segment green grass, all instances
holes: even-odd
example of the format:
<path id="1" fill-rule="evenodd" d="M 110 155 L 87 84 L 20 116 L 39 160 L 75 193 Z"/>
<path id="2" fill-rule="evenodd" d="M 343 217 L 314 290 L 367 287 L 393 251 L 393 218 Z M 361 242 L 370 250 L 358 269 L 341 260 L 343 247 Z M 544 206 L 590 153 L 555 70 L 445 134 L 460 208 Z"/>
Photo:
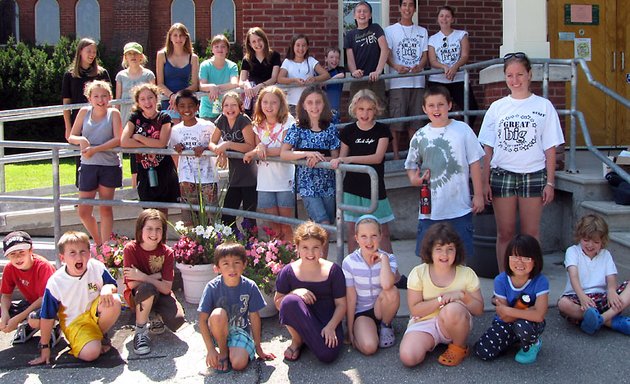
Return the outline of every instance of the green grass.
<path id="1" fill-rule="evenodd" d="M 53 182 L 52 177 L 52 165 L 51 160 L 38 161 L 23 163 L 9 164 L 5 166 L 5 187 L 7 192 L 25 190 L 39 188 L 52 187 Z M 71 158 L 60 159 L 59 175 L 60 177 L 60 185 L 73 185 L 75 182 L 75 160 Z M 123 163 L 123 178 L 131 178 L 128 159 L 126 157 Z"/>

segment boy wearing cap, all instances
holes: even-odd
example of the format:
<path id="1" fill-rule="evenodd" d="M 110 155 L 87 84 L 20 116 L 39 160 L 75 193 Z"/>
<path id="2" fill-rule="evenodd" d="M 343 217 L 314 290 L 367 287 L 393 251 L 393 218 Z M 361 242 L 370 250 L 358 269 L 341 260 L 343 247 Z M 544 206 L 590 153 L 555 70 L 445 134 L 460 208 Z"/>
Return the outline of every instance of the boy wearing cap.
<path id="1" fill-rule="evenodd" d="M 7 234 L 3 241 L 4 256 L 11 262 L 5 266 L 2 277 L 0 307 L 0 330 L 6 333 L 16 330 L 12 344 L 24 343 L 34 335 L 39 327 L 39 313 L 46 284 L 49 278 L 55 271 L 54 267 L 43 257 L 33 253 L 31 236 L 27 233 L 20 230 Z M 12 302 L 12 295 L 16 287 L 26 299 Z M 53 335 L 59 336 L 58 330 Z M 58 338 L 52 341 L 56 343 Z"/>

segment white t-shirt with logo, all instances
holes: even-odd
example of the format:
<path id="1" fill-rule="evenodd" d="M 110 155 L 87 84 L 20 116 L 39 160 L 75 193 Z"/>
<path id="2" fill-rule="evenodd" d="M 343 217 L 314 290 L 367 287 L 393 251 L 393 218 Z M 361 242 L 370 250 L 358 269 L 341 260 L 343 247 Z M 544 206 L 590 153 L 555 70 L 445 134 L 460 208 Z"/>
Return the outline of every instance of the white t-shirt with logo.
<path id="1" fill-rule="evenodd" d="M 257 187 L 257 191 L 276 192 L 293 191 L 294 185 L 295 166 L 293 164 L 265 161 L 258 161 Z M 295 124 L 295 120 L 293 116 L 289 115 L 285 124 L 278 123 L 270 130 L 266 130 L 261 126 L 254 126 L 253 130 L 263 144 L 270 148 L 280 148 L 283 142 L 283 138 L 289 128 Z"/>
<path id="2" fill-rule="evenodd" d="M 493 148 L 493 156 L 490 164 L 492 168 L 501 168 L 511 172 L 524 174 L 539 171 L 545 168 L 545 150 L 565 143 L 558 115 L 550 101 L 542 97 L 533 94 L 525 99 L 515 99 L 509 95 L 492 103 L 484 118 L 479 135 L 480 142 Z"/>
<path id="3" fill-rule="evenodd" d="M 206 156 L 197 157 L 195 156 L 180 156 L 178 163 L 178 172 L 179 182 L 184 182 L 208 184 L 218 182 L 218 178 L 216 174 L 216 157 Z M 171 135 L 169 142 L 169 148 L 173 148 L 176 144 L 183 144 L 186 150 L 191 150 L 198 146 L 203 146 L 207 148 L 216 127 L 212 122 L 201 118 L 197 118 L 197 124 L 193 126 L 184 126 L 183 122 L 179 123 L 172 128 Z"/>
<path id="4" fill-rule="evenodd" d="M 409 26 L 404 26 L 397 22 L 396 24 L 386 27 L 384 31 L 388 46 L 389 46 L 394 63 L 412 68 L 419 63 L 424 52 L 428 51 L 428 33 L 426 29 L 420 26 L 415 25 Z M 390 89 L 407 88 L 423 88 L 425 85 L 425 76 L 415 76 L 388 80 L 390 83 Z M 392 68 L 390 68 L 389 73 L 398 73 Z"/>
<path id="5" fill-rule="evenodd" d="M 469 34 L 465 31 L 459 30 L 453 30 L 447 37 L 441 31 L 433 35 L 429 39 L 429 46 L 434 47 L 437 59 L 441 63 L 452 67 L 461 57 L 461 41 Z M 452 81 L 447 79 L 444 73 L 440 74 L 430 75 L 429 80 L 433 82 L 446 83 L 459 82 L 464 81 L 464 72 L 458 72 L 455 76 Z"/>

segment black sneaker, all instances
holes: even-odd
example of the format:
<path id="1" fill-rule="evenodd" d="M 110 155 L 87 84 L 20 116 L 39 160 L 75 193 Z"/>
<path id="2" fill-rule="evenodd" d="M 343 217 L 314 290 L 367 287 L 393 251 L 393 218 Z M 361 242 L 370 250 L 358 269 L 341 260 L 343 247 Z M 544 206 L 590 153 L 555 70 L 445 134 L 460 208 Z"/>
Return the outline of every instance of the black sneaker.
<path id="1" fill-rule="evenodd" d="M 12 344 L 22 344 L 26 342 L 33 337 L 37 330 L 29 326 L 27 322 L 23 322 L 18 325 L 13 339 Z"/>
<path id="2" fill-rule="evenodd" d="M 145 355 L 151 353 L 150 342 L 150 338 L 147 331 L 146 330 L 136 333 L 134 337 L 134 353 L 138 355 Z"/>
<path id="3" fill-rule="evenodd" d="M 407 289 L 407 281 L 408 281 L 407 277 L 403 274 L 400 278 L 395 284 L 395 286 L 399 289 Z"/>
<path id="4" fill-rule="evenodd" d="M 58 322 L 54 327 L 52 331 L 51 338 L 51 349 L 55 347 L 61 340 L 63 336 L 62 335 L 62 331 Z"/>

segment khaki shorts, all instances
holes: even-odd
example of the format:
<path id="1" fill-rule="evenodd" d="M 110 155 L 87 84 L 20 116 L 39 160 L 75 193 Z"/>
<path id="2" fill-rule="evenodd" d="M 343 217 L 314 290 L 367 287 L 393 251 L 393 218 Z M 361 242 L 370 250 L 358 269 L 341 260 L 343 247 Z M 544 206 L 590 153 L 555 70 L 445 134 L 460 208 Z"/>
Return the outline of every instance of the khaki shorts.
<path id="1" fill-rule="evenodd" d="M 389 89 L 389 113 L 392 118 L 401 117 L 417 116 L 423 114 L 423 104 L 424 88 L 398 88 L 398 89 Z M 415 120 L 415 121 L 395 123 L 390 123 L 390 130 L 399 132 L 405 131 L 406 127 L 412 128 L 416 128 L 424 125 L 422 120 Z"/>

